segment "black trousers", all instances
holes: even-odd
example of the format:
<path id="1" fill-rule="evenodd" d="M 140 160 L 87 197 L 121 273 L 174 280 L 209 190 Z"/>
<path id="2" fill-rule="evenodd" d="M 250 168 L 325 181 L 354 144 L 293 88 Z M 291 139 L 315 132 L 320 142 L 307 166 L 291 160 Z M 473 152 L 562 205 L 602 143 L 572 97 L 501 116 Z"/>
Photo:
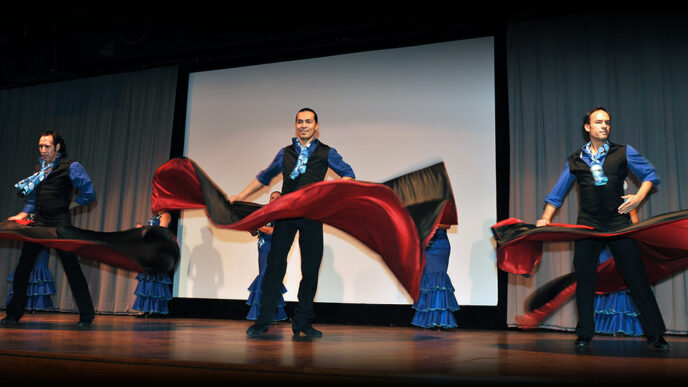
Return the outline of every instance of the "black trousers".
<path id="1" fill-rule="evenodd" d="M 639 317 L 646 336 L 653 337 L 663 335 L 666 330 L 662 316 L 654 295 L 650 286 L 640 254 L 639 246 L 635 240 L 626 238 L 606 240 L 616 263 L 616 266 L 621 274 L 640 313 Z M 601 251 L 604 241 L 597 239 L 583 239 L 575 242 L 574 261 L 574 268 L 577 281 L 576 300 L 579 320 L 576 329 L 577 335 L 592 338 L 594 334 L 594 300 L 597 281 L 597 268 Z"/>
<path id="2" fill-rule="evenodd" d="M 278 304 L 283 282 L 287 267 L 287 257 L 298 230 L 299 233 L 299 244 L 301 256 L 301 268 L 302 278 L 300 282 L 298 293 L 298 304 L 293 315 L 293 327 L 305 327 L 311 324 L 314 316 L 313 309 L 313 301 L 316 293 L 320 266 L 323 253 L 323 227 L 321 223 L 303 218 L 280 220 L 276 221 L 272 236 L 271 247 L 267 261 L 267 267 L 263 279 L 261 305 L 256 324 L 267 325 L 272 321 Z"/>
<path id="3" fill-rule="evenodd" d="M 7 306 L 7 316 L 19 319 L 23 316 L 27 298 L 27 291 L 30 275 L 39 254 L 45 247 L 37 244 L 25 242 L 15 271 L 13 283 L 13 295 Z M 81 320 L 93 320 L 94 310 L 87 283 L 77 257 L 72 253 L 60 250 L 56 250 L 60 259 L 79 311 Z M 37 216 L 36 223 L 49 226 L 66 226 L 71 224 L 70 214 L 67 212 L 47 219 Z"/>

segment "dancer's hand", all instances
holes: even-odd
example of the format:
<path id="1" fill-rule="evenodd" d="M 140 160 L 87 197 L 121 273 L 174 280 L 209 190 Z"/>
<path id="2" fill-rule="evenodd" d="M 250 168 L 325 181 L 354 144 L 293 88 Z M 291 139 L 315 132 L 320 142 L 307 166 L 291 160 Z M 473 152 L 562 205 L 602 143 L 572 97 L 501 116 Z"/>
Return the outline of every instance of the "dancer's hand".
<path id="1" fill-rule="evenodd" d="M 542 218 L 536 221 L 536 227 L 540 227 L 547 226 L 551 223 L 547 220 Z"/>
<path id="2" fill-rule="evenodd" d="M 7 220 L 9 221 L 13 221 L 24 220 L 28 218 L 28 213 L 22 211 L 18 214 L 8 218 Z"/>
<path id="3" fill-rule="evenodd" d="M 638 195 L 631 194 L 622 196 L 622 198 L 625 201 L 618 207 L 618 211 L 620 214 L 624 214 L 628 213 L 637 207 L 641 203 L 642 199 Z"/>

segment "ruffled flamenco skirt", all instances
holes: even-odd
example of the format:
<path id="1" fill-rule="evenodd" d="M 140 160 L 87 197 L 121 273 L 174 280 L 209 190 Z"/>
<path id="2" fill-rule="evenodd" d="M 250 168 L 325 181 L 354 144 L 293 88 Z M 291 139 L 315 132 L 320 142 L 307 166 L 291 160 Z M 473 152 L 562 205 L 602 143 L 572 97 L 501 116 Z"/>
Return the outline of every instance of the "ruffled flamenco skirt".
<path id="1" fill-rule="evenodd" d="M 600 294 L 595 296 L 595 313 L 594 317 L 595 327 L 596 334 L 610 335 L 643 336 L 643 329 L 639 318 L 637 309 L 630 296 L 630 292 L 624 290 L 607 294 Z M 600 258 L 600 263 L 604 262 L 611 257 L 611 252 L 605 248 L 602 252 Z"/>
<path id="2" fill-rule="evenodd" d="M 263 242 L 258 244 L 258 251 L 259 274 L 254 280 L 248 288 L 250 293 L 246 303 L 250 308 L 248 313 L 245 319 L 252 320 L 257 320 L 260 310 L 260 304 L 262 296 L 262 285 L 265 272 L 267 268 L 267 260 L 271 245 L 271 235 L 267 235 L 263 234 L 261 237 Z M 277 309 L 273 318 L 273 321 L 285 321 L 288 317 L 284 309 L 285 303 L 283 296 L 280 295 Z M 285 294 L 287 291 L 283 284 L 281 294 Z"/>
<path id="3" fill-rule="evenodd" d="M 637 310 L 628 292 L 626 291 L 613 292 L 615 293 L 597 295 L 595 301 L 595 332 L 599 334 L 637 336 L 643 336 L 643 329 L 639 319 Z"/>
<path id="4" fill-rule="evenodd" d="M 437 272 L 424 274 L 421 280 L 421 291 L 419 299 L 412 307 L 416 310 L 411 324 L 417 326 L 428 328 L 451 328 L 458 327 L 453 312 L 459 310 L 459 306 L 454 295 L 454 289 L 446 272 Z"/>
<path id="5" fill-rule="evenodd" d="M 38 257 L 30 275 L 29 281 L 29 285 L 27 289 L 27 302 L 24 310 L 35 311 L 49 311 L 55 309 L 51 296 L 56 294 L 56 290 L 54 284 L 54 280 L 48 266 L 48 262 L 50 257 L 50 250 L 46 249 L 41 252 Z M 10 284 L 9 289 L 9 295 L 7 303 L 11 300 L 13 293 L 13 288 L 14 272 L 12 272 L 7 279 Z"/>
<path id="6" fill-rule="evenodd" d="M 250 293 L 249 297 L 247 300 L 246 304 L 250 306 L 246 319 L 251 320 L 256 320 L 259 314 L 260 309 L 261 291 L 263 278 L 263 274 L 259 274 L 251 284 L 248 289 Z M 282 321 L 287 320 L 288 317 L 285 311 L 284 307 L 286 304 L 283 297 L 281 295 L 273 321 Z M 282 285 L 282 294 L 285 294 L 288 290 Z"/>
<path id="7" fill-rule="evenodd" d="M 136 278 L 139 282 L 134 293 L 136 298 L 131 310 L 137 311 L 143 314 L 169 314 L 168 301 L 172 299 L 170 286 L 172 282 L 168 274 L 164 273 L 152 274 L 139 273 Z"/>
<path id="8" fill-rule="evenodd" d="M 425 270 L 421 278 L 420 291 L 420 296 L 413 306 L 416 311 L 410 324 L 426 328 L 453 328 L 458 326 L 453 313 L 460 309 L 454 294 L 455 290 L 447 273 L 450 246 L 444 230 L 438 229 L 433 243 L 426 251 L 426 263 Z"/>

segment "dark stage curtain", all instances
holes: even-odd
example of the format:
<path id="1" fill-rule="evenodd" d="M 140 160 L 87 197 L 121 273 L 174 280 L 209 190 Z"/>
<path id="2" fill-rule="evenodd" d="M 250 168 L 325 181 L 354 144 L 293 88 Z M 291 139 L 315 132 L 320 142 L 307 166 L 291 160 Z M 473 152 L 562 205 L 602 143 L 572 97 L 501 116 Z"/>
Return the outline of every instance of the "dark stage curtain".
<path id="1" fill-rule="evenodd" d="M 630 144 L 653 163 L 662 182 L 639 208 L 640 221 L 664 213 L 688 208 L 688 93 L 688 31 L 685 27 L 685 15 L 629 14 L 592 13 L 516 22 L 508 24 L 507 56 L 511 153 L 510 164 L 510 216 L 533 224 L 542 213 L 545 197 L 554 185 L 563 168 L 566 158 L 584 143 L 581 133 L 583 114 L 592 108 L 601 104 L 610 110 L 612 119 L 611 141 Z M 515 316 L 524 312 L 524 301 L 535 289 L 553 279 L 572 271 L 572 243 L 546 243 L 543 258 L 533 277 L 509 276 L 507 322 L 511 327 L 516 325 Z M 685 273 L 679 273 L 656 285 L 654 289 L 669 332 L 688 333 L 688 278 Z M 566 330 L 575 329 L 577 313 L 573 302 L 569 302 L 543 322 L 542 327 Z M 578 205 L 575 184 L 553 221 L 559 223 L 575 224 Z M 640 183 L 631 179 L 628 192 L 635 192 Z"/>
<path id="2" fill-rule="evenodd" d="M 96 203 L 76 210 L 73 222 L 74 227 L 97 231 L 117 231 L 132 228 L 150 218 L 151 184 L 155 169 L 169 159 L 177 74 L 177 67 L 120 74 L 0 91 L 0 174 L 0 216 L 4 219 L 21 211 L 24 203 L 16 194 L 13 184 L 30 174 L 38 156 L 37 146 L 39 135 L 46 130 L 57 130 L 65 138 L 69 158 L 82 163 L 93 181 L 97 196 Z M 102 313 L 128 313 L 134 301 L 133 292 L 136 286 L 135 273 L 82 259 L 81 264 L 88 282 L 96 311 Z M 5 279 L 12 273 L 18 259 L 20 243 L 0 240 L 0 307 L 4 307 L 8 293 L 8 283 Z M 76 307 L 59 261 L 54 252 L 49 264 L 58 293 L 53 299 L 57 309 L 63 311 L 75 311 Z"/>

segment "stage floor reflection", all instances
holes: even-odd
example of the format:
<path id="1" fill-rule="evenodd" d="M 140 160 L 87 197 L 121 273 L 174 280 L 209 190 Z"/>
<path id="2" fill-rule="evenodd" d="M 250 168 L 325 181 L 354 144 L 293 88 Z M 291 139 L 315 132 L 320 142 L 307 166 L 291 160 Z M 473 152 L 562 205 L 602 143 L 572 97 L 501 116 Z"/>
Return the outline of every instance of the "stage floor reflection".
<path id="1" fill-rule="evenodd" d="M 527 332 L 516 330 L 430 330 L 412 327 L 391 327 L 348 325 L 317 325 L 324 333 L 324 338 L 293 338 L 290 324 L 285 322 L 272 325 L 267 336 L 259 339 L 249 338 L 245 333 L 251 321 L 211 319 L 141 318 L 130 316 L 97 315 L 91 328 L 79 328 L 76 323 L 79 315 L 64 313 L 40 313 L 25 316 L 19 325 L 1 327 L 0 332 L 0 368 L 5 382 L 20 381 L 25 383 L 42 381 L 111 384 L 152 383 L 169 384 L 197 382 L 268 383 L 299 383 L 442 384 L 446 383 L 501 384 L 505 383 L 542 384 L 632 385 L 646 383 L 683 383 L 688 381 L 688 336 L 667 336 L 672 348 L 669 352 L 656 352 L 650 348 L 642 337 L 596 337 L 589 352 L 575 352 L 573 333 L 555 332 Z"/>

